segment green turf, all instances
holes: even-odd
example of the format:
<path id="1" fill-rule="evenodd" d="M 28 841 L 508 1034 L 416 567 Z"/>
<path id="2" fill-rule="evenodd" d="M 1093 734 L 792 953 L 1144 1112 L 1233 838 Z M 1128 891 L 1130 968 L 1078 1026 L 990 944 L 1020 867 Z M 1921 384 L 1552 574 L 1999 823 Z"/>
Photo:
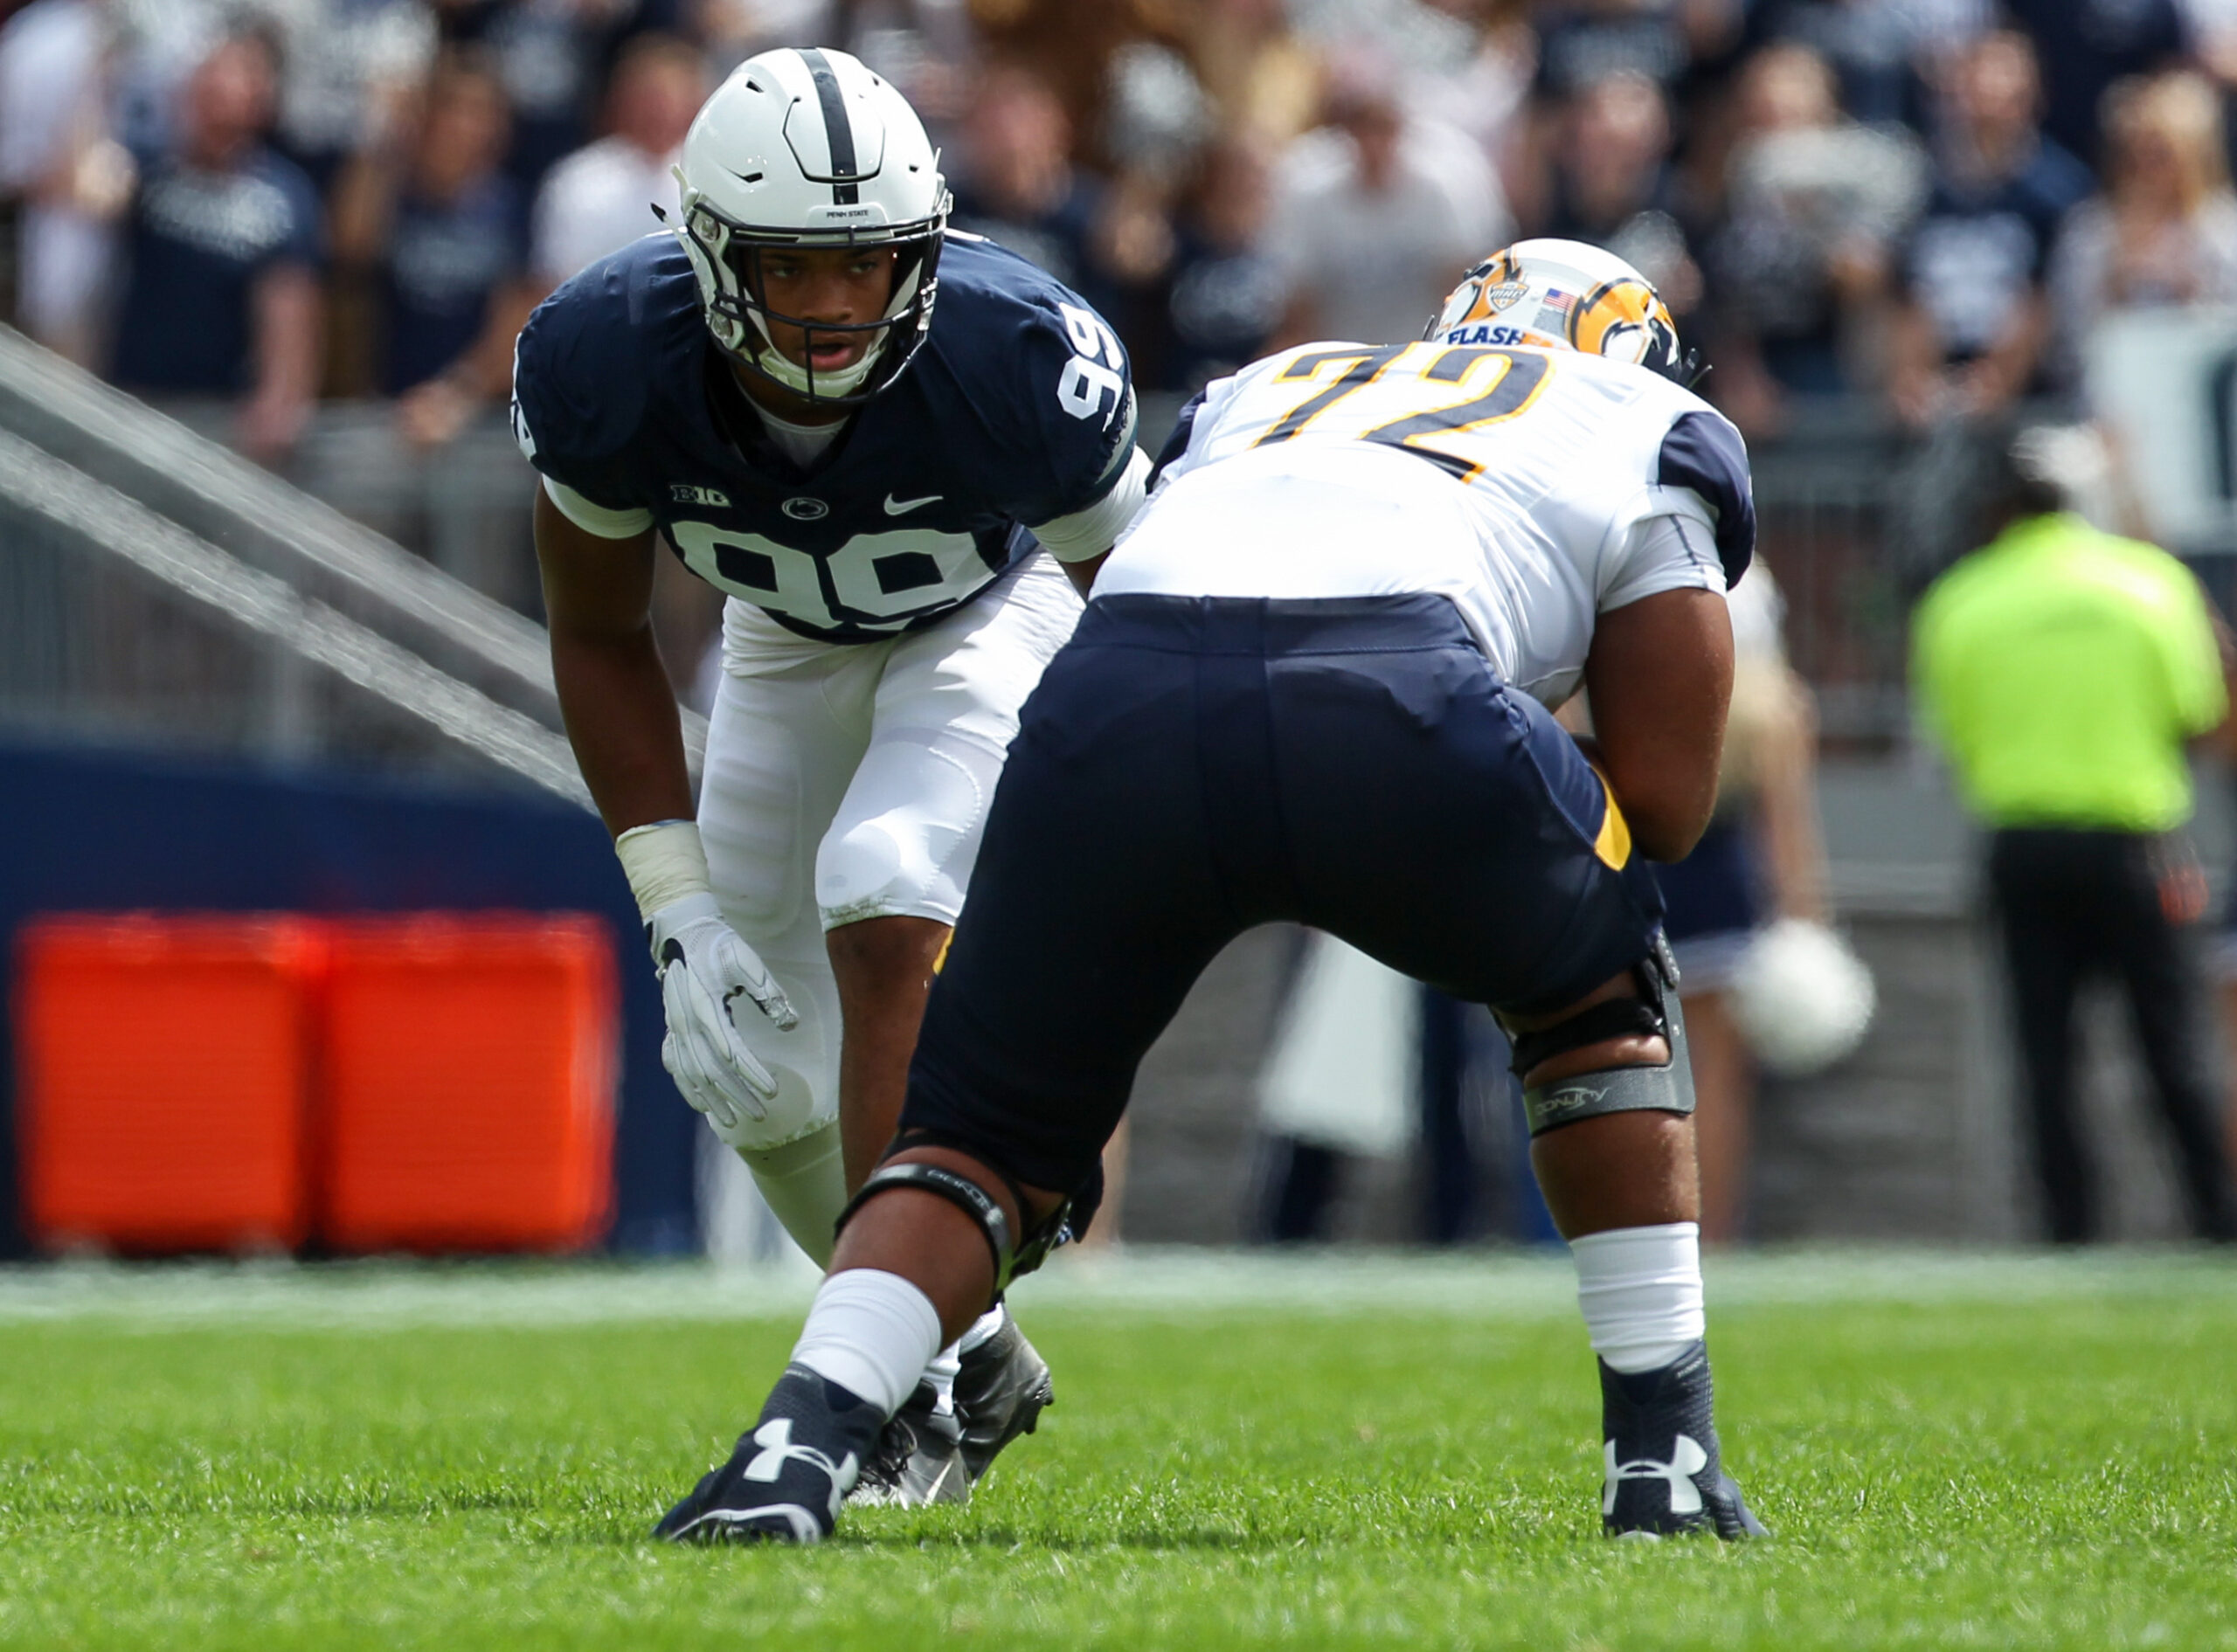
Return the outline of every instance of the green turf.
<path id="1" fill-rule="evenodd" d="M 1804 1260 L 1712 1267 L 1713 1330 L 1728 1459 L 1777 1537 L 1767 1545 L 1608 1545 L 1597 1537 L 1596 1393 L 1557 1265 L 1145 1270 L 1018 1293 L 1030 1331 L 1058 1371 L 1061 1405 L 961 1511 L 871 1511 L 820 1551 L 667 1551 L 644 1531 L 745 1422 L 790 1344 L 791 1317 L 726 1318 L 707 1275 L 593 1275 L 585 1304 L 550 1270 L 263 1276 L 127 1273 L 0 1281 L 0 1646 L 282 1648 L 1149 1647 L 1667 1648 L 2237 1647 L 2237 1268 L 2173 1258 L 2086 1268 L 1990 1263 L 1942 1271 L 1900 1258 L 1845 1272 Z"/>

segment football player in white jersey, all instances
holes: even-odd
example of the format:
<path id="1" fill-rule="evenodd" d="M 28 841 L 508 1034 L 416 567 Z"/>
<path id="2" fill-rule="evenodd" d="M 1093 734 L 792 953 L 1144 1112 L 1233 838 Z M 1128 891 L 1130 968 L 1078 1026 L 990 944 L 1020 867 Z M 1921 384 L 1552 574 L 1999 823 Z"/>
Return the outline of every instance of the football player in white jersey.
<path id="1" fill-rule="evenodd" d="M 535 312 L 516 352 L 514 421 L 523 451 L 544 476 L 535 519 L 558 692 L 571 740 L 644 914 L 666 1005 L 665 1061 L 684 1096 L 746 1161 L 773 1211 L 810 1257 L 827 1261 L 841 1206 L 892 1133 L 926 990 L 971 877 L 984 817 L 1022 703 L 1079 616 L 1079 595 L 1055 562 L 1102 554 L 1141 501 L 1148 464 L 1133 445 L 1134 400 L 1116 335 L 1078 297 L 1013 253 L 945 229 L 950 197 L 925 132 L 900 93 L 844 52 L 784 48 L 747 59 L 702 107 L 682 150 L 682 220 L 589 266 Z M 928 1388 L 912 1374 L 864 1490 L 907 1500 L 955 1500 L 1050 1398 L 1047 1369 L 997 1306 L 948 1342 Z M 696 810 L 672 695 L 648 621 L 659 540 L 727 596 L 721 677 Z"/>
<path id="2" fill-rule="evenodd" d="M 896 1142 L 851 1204 L 828 1284 L 752 1434 L 668 1519 L 669 1536 L 813 1540 L 827 1533 L 896 1386 L 1044 1254 L 1123 1110 L 1138 1062 L 1205 964 L 1241 930 L 1271 920 L 1309 923 L 1459 998 L 1492 1006 L 1512 1033 L 1541 1189 L 1574 1253 L 1603 1400 L 1602 1523 L 1610 1535 L 1762 1532 L 1720 1461 L 1704 1335 L 1690 1078 L 1659 896 L 1641 860 L 1682 856 L 1709 819 L 1734 660 L 1725 591 L 1749 562 L 1755 529 L 1744 449 L 1733 426 L 1684 387 L 1675 326 L 1649 284 L 1612 255 L 1573 242 L 1527 241 L 1472 272 L 1416 345 L 1308 344 L 1211 385 L 1169 444 L 1152 501 L 1100 569 L 1082 626 L 1046 672 L 1011 749 L 972 895 L 924 1020 Z M 1554 707 L 1589 686 L 1598 742 L 1589 753 L 1555 722 Z"/>

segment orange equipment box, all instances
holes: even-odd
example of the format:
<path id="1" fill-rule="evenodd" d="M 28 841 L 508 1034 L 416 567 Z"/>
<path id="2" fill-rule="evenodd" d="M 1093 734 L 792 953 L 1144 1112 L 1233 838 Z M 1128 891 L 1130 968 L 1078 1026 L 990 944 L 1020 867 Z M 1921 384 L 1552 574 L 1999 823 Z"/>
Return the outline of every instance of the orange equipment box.
<path id="1" fill-rule="evenodd" d="M 183 917 L 139 915 L 59 916 L 31 921 L 19 933 L 17 1016 L 23 1209 L 31 1238 L 50 1249 L 87 1243 L 132 1253 L 294 1247 L 305 1238 L 309 1026 L 322 948 L 317 925 L 282 916 Z"/>
<path id="2" fill-rule="evenodd" d="M 570 1249 L 596 1241 L 608 1220 L 619 1015 L 610 937 L 597 919 L 578 915 L 416 916 L 331 923 L 322 1053 L 321 1234 L 337 1250 Z"/>

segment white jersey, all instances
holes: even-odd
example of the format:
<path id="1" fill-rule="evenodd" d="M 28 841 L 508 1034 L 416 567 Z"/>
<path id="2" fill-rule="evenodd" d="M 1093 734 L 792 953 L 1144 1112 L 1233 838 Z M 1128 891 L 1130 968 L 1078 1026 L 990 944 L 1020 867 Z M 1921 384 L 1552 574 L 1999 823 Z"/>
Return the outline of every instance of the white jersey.
<path id="1" fill-rule="evenodd" d="M 1305 598 L 1432 591 L 1452 599 L 1501 678 L 1552 706 L 1578 686 L 1596 615 L 1672 588 L 1727 589 L 1752 556 L 1754 518 L 1744 445 L 1730 423 L 1693 394 L 1642 368 L 1593 356 L 1538 349 L 1423 342 L 1409 345 L 1312 344 L 1276 356 L 1213 384 L 1183 416 L 1153 495 L 1096 579 L 1097 596 L 1130 592 Z"/>

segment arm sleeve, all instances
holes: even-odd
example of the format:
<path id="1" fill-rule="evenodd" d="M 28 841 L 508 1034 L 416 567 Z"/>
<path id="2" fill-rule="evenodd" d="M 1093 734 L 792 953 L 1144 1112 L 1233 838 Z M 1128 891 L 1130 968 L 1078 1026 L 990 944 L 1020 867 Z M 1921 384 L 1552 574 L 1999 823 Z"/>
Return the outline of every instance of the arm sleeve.
<path id="1" fill-rule="evenodd" d="M 1735 427 L 1721 414 L 1702 409 L 1680 414 L 1665 435 L 1657 460 L 1655 481 L 1658 487 L 1689 490 L 1706 507 L 1726 587 L 1737 584 L 1752 560 L 1757 529 L 1746 446 Z"/>
<path id="2" fill-rule="evenodd" d="M 1070 563 L 1091 559 L 1110 550 L 1145 500 L 1150 463 L 1137 446 L 1114 483 L 1103 498 L 1084 509 L 1041 524 L 1028 524 L 1043 547 L 1059 561 Z"/>
<path id="3" fill-rule="evenodd" d="M 641 508 L 616 509 L 599 505 L 549 475 L 543 479 L 543 489 L 553 503 L 572 523 L 595 536 L 617 540 L 634 537 L 654 528 L 655 521 L 652 511 Z"/>
<path id="4" fill-rule="evenodd" d="M 1644 516 L 1631 526 L 1602 562 L 1602 589 L 1596 605 L 1598 612 L 1608 612 L 1669 590 L 1701 589 L 1724 593 L 1728 586 L 1708 523 L 1698 514 L 1680 510 Z"/>

